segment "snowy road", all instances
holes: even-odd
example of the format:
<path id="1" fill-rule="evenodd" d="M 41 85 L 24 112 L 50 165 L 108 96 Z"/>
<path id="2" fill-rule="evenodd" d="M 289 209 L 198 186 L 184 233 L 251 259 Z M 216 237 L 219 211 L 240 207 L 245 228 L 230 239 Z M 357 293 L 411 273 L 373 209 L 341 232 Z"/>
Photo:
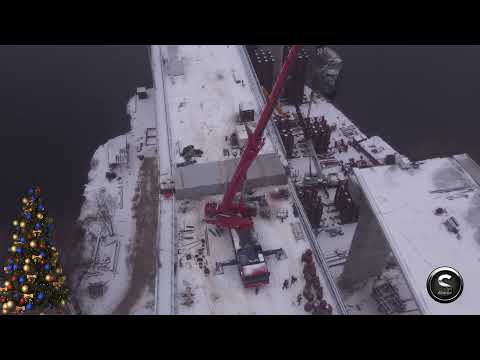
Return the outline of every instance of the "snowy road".
<path id="1" fill-rule="evenodd" d="M 174 196 L 167 199 L 160 195 L 160 203 L 158 216 L 157 239 L 156 243 L 157 265 L 155 284 L 155 313 L 161 315 L 174 314 L 174 300 L 175 278 L 174 267 L 175 255 L 174 237 L 175 229 L 175 201 Z M 169 123 L 168 109 L 166 105 L 165 78 L 161 46 L 154 44 L 151 48 L 151 54 L 152 68 L 156 93 L 156 114 L 158 141 L 158 154 L 160 177 L 160 182 L 169 182 L 173 177 L 171 134 Z"/>

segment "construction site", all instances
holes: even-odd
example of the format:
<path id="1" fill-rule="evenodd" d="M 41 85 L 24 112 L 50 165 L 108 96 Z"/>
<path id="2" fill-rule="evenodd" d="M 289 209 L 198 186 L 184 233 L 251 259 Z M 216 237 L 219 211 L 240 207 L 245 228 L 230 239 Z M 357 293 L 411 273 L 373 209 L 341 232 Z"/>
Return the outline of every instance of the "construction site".
<path id="1" fill-rule="evenodd" d="M 112 292 L 106 299 L 119 298 L 108 305 L 89 305 L 92 313 L 103 311 L 154 314 L 289 314 L 294 315 L 427 314 L 480 312 L 472 293 L 466 289 L 458 302 L 438 304 L 428 296 L 425 282 L 430 272 L 439 266 L 454 266 L 467 278 L 473 278 L 478 249 L 478 198 L 480 169 L 467 154 L 412 162 L 379 137 L 366 135 L 311 84 L 315 57 L 332 52 L 322 47 L 265 45 L 259 46 L 225 45 L 152 45 L 150 50 L 154 89 L 140 88 L 129 106 L 133 132 L 110 143 L 105 153 L 126 185 L 121 194 L 122 207 L 130 203 L 136 216 L 128 230 L 130 237 L 115 250 L 134 264 L 132 268 L 126 259 L 115 272 L 126 275 L 116 280 L 110 277 Z M 329 84 L 334 83 L 341 62 L 334 59 L 325 73 Z M 128 300 L 132 283 L 136 295 L 144 293 L 141 301 Z M 125 282 L 120 298 L 116 289 L 121 282 Z M 98 186 L 87 190 L 96 193 Z"/>

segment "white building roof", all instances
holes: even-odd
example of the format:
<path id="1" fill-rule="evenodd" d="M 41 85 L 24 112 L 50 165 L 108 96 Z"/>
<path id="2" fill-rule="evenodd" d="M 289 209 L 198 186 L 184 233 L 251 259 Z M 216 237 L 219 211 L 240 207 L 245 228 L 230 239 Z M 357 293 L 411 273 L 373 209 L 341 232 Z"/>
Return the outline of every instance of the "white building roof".
<path id="1" fill-rule="evenodd" d="M 175 162 L 179 163 L 185 161 L 179 154 L 184 147 L 191 145 L 203 151 L 203 156 L 196 159 L 199 163 L 224 160 L 223 148 L 229 148 L 229 142 L 225 142 L 225 137 L 235 132 L 236 120 L 239 114 L 239 103 L 250 103 L 255 112 L 257 118 L 261 111 L 257 106 L 252 88 L 255 84 L 250 84 L 240 54 L 238 46 L 230 45 L 177 45 L 177 56 L 183 60 L 184 66 L 184 75 L 180 76 L 167 78 L 165 85 L 168 96 L 167 105 L 174 142 L 178 142 L 175 151 Z M 268 138 L 260 153 L 273 153 L 273 147 Z M 236 78 L 243 81 L 244 85 L 235 82 L 233 72 Z M 164 54 L 169 53 L 165 49 Z"/>
<path id="2" fill-rule="evenodd" d="M 470 169 L 471 177 L 462 165 L 469 156 L 456 156 L 452 158 L 440 158 L 427 160 L 417 169 L 402 170 L 397 165 L 376 167 L 363 169 L 355 169 L 355 174 L 395 256 L 413 293 L 420 310 L 427 314 L 480 314 L 480 288 L 477 283 L 480 272 L 480 191 L 478 185 L 473 178 L 477 176 Z M 435 302 L 427 292 L 426 282 L 429 275 L 435 268 L 449 266 L 459 271 L 464 281 L 464 289 L 462 294 L 456 301 L 446 304 Z M 444 223 L 451 215 L 459 222 L 460 238 L 448 231 Z M 434 215 L 436 208 L 445 208 L 448 214 Z"/>

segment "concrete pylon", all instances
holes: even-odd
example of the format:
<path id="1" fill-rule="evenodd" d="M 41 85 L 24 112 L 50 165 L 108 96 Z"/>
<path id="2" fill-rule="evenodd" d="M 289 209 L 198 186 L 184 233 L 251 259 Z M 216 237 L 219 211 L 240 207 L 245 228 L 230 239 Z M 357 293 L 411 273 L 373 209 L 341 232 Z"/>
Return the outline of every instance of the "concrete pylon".
<path id="1" fill-rule="evenodd" d="M 363 198 L 360 202 L 360 219 L 355 233 L 352 242 L 348 257 L 342 274 L 339 280 L 338 285 L 342 288 L 347 290 L 351 289 L 357 284 L 367 280 L 372 277 L 380 276 L 386 265 L 387 259 L 390 252 L 390 248 L 381 228 L 367 201 Z"/>

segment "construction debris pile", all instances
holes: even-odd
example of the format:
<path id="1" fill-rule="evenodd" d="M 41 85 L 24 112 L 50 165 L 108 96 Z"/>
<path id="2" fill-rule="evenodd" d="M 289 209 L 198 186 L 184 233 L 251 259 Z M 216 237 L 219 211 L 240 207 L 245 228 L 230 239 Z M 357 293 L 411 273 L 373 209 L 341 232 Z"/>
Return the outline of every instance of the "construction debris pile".
<path id="1" fill-rule="evenodd" d="M 321 92 L 324 96 L 331 97 L 335 95 L 341 72 L 343 65 L 342 59 L 340 57 L 335 51 L 330 48 L 319 45 L 314 51 L 311 79 L 311 84 L 314 89 Z"/>
<path id="2" fill-rule="evenodd" d="M 348 188 L 347 182 L 342 182 L 338 187 L 335 194 L 334 202 L 335 206 L 339 213 L 340 220 L 342 224 L 348 224 L 353 223 L 358 221 L 359 214 L 358 207 L 354 203 L 352 197 Z"/>
<path id="3" fill-rule="evenodd" d="M 247 203 L 256 203 L 258 211 L 257 211 L 260 216 L 261 217 L 265 219 L 270 219 L 271 217 L 271 210 L 267 200 L 265 194 L 261 194 L 263 195 L 252 196 L 248 196 L 246 199 Z"/>
<path id="4" fill-rule="evenodd" d="M 199 240 L 196 236 L 194 227 L 190 225 L 186 225 L 184 229 L 179 230 L 177 244 L 177 249 L 178 263 L 179 267 L 185 267 L 192 268 L 195 264 L 207 277 L 210 273 L 207 257 L 209 250 L 207 241 L 203 238 Z"/>
<path id="5" fill-rule="evenodd" d="M 303 274 L 306 282 L 303 292 L 303 296 L 307 301 L 304 306 L 304 310 L 314 315 L 332 315 L 332 307 L 323 297 L 323 288 L 320 283 L 320 280 L 316 272 L 316 268 L 312 252 L 309 248 L 302 256 L 301 260 L 304 264 Z"/>
<path id="6" fill-rule="evenodd" d="M 378 304 L 378 309 L 381 313 L 385 314 L 389 314 L 400 313 L 404 312 L 406 308 L 405 302 L 400 298 L 399 292 L 397 287 L 392 284 L 389 280 L 381 279 L 375 284 L 372 289 L 372 296 Z"/>
<path id="7" fill-rule="evenodd" d="M 189 146 L 184 147 L 180 154 L 185 160 L 185 162 L 177 164 L 177 167 L 181 167 L 189 165 L 196 163 L 196 160 L 192 159 L 195 157 L 202 157 L 203 153 L 203 151 L 199 149 L 194 149 L 196 148 L 192 145 L 187 145 Z"/>
<path id="8" fill-rule="evenodd" d="M 195 295 L 192 291 L 191 287 L 189 286 L 187 286 L 184 292 L 181 294 L 183 301 L 181 304 L 181 305 L 189 307 L 193 305 L 194 303 L 194 299 Z"/>

